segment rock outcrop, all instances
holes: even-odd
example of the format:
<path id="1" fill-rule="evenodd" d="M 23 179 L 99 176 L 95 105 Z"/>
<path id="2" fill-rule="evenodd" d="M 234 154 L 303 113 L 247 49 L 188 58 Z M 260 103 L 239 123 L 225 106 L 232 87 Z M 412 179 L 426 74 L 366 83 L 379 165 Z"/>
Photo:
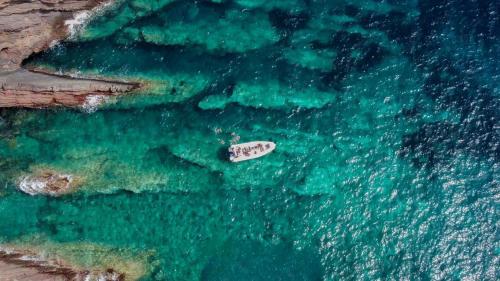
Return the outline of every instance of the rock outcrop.
<path id="1" fill-rule="evenodd" d="M 125 275 L 117 272 L 113 269 L 109 269 L 104 271 L 95 271 L 83 270 L 72 266 L 61 260 L 45 260 L 39 255 L 35 253 L 8 250 L 0 249 L 0 281 L 10 281 L 14 280 L 21 281 L 31 281 L 35 280 L 52 281 L 77 281 L 92 280 L 115 281 L 121 281 L 125 280 Z"/>
<path id="2" fill-rule="evenodd" d="M 21 68 L 22 61 L 32 54 L 47 49 L 53 43 L 65 38 L 68 34 L 68 30 L 64 23 L 73 17 L 76 13 L 94 8 L 100 5 L 104 1 L 94 0 L 38 0 L 32 1 L 0 0 L 0 107 L 20 107 L 39 108 L 55 106 L 63 106 L 74 107 L 83 106 L 89 101 L 88 96 L 95 96 L 102 97 L 124 93 L 138 87 L 138 83 L 131 83 L 107 81 L 102 81 L 91 79 L 77 79 L 53 75 L 45 73 L 34 73 Z"/>
<path id="3" fill-rule="evenodd" d="M 78 180 L 75 181 L 75 177 L 71 175 L 67 174 L 58 173 L 54 171 L 48 170 L 40 170 L 31 175 L 27 175 L 21 178 L 18 186 L 20 190 L 28 194 L 33 195 L 44 194 L 42 195 L 58 196 L 69 193 L 74 191 L 79 184 Z"/>
<path id="4" fill-rule="evenodd" d="M 113 81 L 107 81 L 88 79 L 81 79 L 34 72 L 23 69 L 19 69 L 15 71 L 6 73 L 0 73 L 0 107 L 17 107 L 40 108 L 56 106 L 77 107 L 82 107 L 89 110 L 105 101 L 107 97 L 119 95 L 139 87 L 137 83 L 129 83 Z"/>

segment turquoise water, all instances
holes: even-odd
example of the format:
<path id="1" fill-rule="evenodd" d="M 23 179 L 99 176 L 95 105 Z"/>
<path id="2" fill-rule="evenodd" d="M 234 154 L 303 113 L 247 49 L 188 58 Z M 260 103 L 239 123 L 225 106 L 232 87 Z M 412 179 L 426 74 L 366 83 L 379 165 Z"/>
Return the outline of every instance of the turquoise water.
<path id="1" fill-rule="evenodd" d="M 492 1 L 237 1 L 122 1 L 99 13 L 75 37 L 31 58 L 25 64 L 68 74 L 138 80 L 148 85 L 144 90 L 112 101 L 93 112 L 75 109 L 31 110 L 0 110 L 0 238 L 11 243 L 36 243 L 40 237 L 64 247 L 81 241 L 137 255 L 148 252 L 146 280 L 494 280 L 499 278 L 498 200 L 500 192 L 499 78 L 499 7 Z M 76 193 L 55 198 L 27 195 L 15 189 L 20 177 L 46 168 L 75 176 L 82 183 Z M 278 145 L 275 152 L 265 157 L 237 164 L 229 163 L 224 152 L 232 141 L 272 140 Z"/>

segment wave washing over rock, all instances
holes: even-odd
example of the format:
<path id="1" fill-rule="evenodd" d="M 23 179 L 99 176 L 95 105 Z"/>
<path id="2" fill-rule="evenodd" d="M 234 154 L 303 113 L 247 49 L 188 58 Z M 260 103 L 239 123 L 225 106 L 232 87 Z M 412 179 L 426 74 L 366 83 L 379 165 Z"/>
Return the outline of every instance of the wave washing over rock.
<path id="1" fill-rule="evenodd" d="M 26 69 L 47 70 L 69 79 L 51 80 L 43 74 L 40 92 L 34 93 L 42 105 L 18 95 L 8 104 L 25 103 L 31 107 L 61 106 L 56 110 L 0 109 L 0 239 L 13 240 L 25 235 L 41 235 L 62 243 L 82 242 L 138 252 L 151 252 L 146 280 L 482 280 L 498 280 L 498 200 L 500 192 L 500 98 L 500 7 L 496 1 L 436 0 L 393 1 L 354 0 L 222 0 L 187 1 L 175 0 L 122 0 L 92 14 L 70 39 L 29 57 L 22 66 Z M 239 163 L 228 162 L 228 145 L 258 140 L 274 142 L 277 148 L 265 157 Z M 56 85 L 70 92 L 70 82 L 79 77 L 109 77 L 110 81 L 79 80 L 94 91 L 60 97 L 49 88 Z M 84 261 L 94 261 L 101 255 L 76 251 Z M 42 1 L 34 3 L 48 11 L 60 3 Z M 64 196 L 51 196 L 50 188 L 72 191 Z M 70 19 L 91 7 L 70 12 L 59 23 Z M 4 92 L 16 87 L 24 77 L 4 85 Z M 32 197 L 18 189 L 21 182 L 28 193 L 43 193 Z M 36 173 L 44 168 L 54 171 L 47 175 Z"/>
<path id="2" fill-rule="evenodd" d="M 33 195 L 43 194 L 46 195 L 57 196 L 69 193 L 75 190 L 75 186 L 76 184 L 72 175 L 64 174 L 59 174 L 56 172 L 47 170 L 37 172 L 33 175 L 24 176 L 20 178 L 18 188 L 22 191 L 28 194 Z"/>
<path id="3" fill-rule="evenodd" d="M 113 1 L 105 1 L 98 6 L 95 7 L 90 10 L 85 10 L 77 13 L 73 15 L 73 18 L 64 21 L 64 25 L 68 28 L 69 38 L 71 39 L 76 37 L 78 33 L 80 33 L 84 28 L 86 24 L 90 21 L 92 17 L 99 13 L 103 12 L 103 10 L 110 7 L 113 3 Z"/>

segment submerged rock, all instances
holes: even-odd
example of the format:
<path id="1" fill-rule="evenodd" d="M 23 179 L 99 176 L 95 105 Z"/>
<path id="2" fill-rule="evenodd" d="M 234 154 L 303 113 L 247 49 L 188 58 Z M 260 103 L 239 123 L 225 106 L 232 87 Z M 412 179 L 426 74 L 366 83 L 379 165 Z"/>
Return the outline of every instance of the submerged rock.
<path id="1" fill-rule="evenodd" d="M 46 195 L 57 196 L 69 193 L 75 190 L 76 184 L 72 175 L 66 174 L 59 174 L 53 171 L 46 170 L 38 172 L 34 175 L 23 176 L 20 180 L 18 187 L 20 190 L 31 195 L 36 195 L 41 194 Z"/>
<path id="2" fill-rule="evenodd" d="M 261 12 L 251 13 L 244 13 L 232 10 L 222 11 L 187 4 L 183 5 L 179 4 L 166 12 L 156 15 L 154 23 L 140 23 L 124 29 L 120 40 L 125 43 L 129 40 L 142 41 L 161 46 L 200 46 L 211 53 L 224 52 L 241 53 L 271 45 L 279 41 L 280 37 L 271 24 L 266 13 Z M 178 16 L 190 12 L 194 14 L 188 18 Z"/>
<path id="3" fill-rule="evenodd" d="M 114 8 L 112 9 L 107 9 L 96 18 L 95 17 L 88 26 L 77 35 L 77 39 L 85 41 L 88 40 L 93 40 L 109 36 L 113 34 L 128 25 L 132 22 L 141 18 L 149 15 L 157 11 L 176 1 L 172 0 L 144 1 L 142 0 L 132 0 L 126 1 L 122 0 L 118 0 Z"/>
<path id="4" fill-rule="evenodd" d="M 197 105 L 203 110 L 214 109 L 222 109 L 231 103 L 236 103 L 242 106 L 249 107 L 271 109 L 281 109 L 288 110 L 299 107 L 308 109 L 313 108 L 321 108 L 329 103 L 334 102 L 336 98 L 336 94 L 331 92 L 323 92 L 312 87 L 300 89 L 296 89 L 290 86 L 283 84 L 278 81 L 273 80 L 266 83 L 258 84 L 241 83 L 236 86 L 231 96 L 219 95 L 214 95 L 208 96 Z"/>

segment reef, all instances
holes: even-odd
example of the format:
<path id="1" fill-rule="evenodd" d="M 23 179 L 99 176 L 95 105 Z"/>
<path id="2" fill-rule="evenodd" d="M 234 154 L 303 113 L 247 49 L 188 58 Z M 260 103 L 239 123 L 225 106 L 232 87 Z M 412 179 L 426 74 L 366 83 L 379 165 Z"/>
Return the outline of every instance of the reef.
<path id="1" fill-rule="evenodd" d="M 102 81 L 95 79 L 76 79 L 43 73 L 35 73 L 22 68 L 23 61 L 33 54 L 45 50 L 58 41 L 65 38 L 69 35 L 68 23 L 73 23 L 70 19 L 82 12 L 98 7 L 104 1 L 92 0 L 82 0 L 60 1 L 56 0 L 22 1 L 14 1 L 0 0 L 0 107 L 16 107 L 39 108 L 55 106 L 62 106 L 75 107 L 88 105 L 89 102 L 98 101 L 102 102 L 106 96 L 116 95 L 126 92 L 138 87 L 137 83 Z"/>
<path id="2" fill-rule="evenodd" d="M 231 10 L 225 12 L 212 7 L 204 7 L 188 22 L 183 22 L 179 20 L 179 16 L 174 13 L 181 7 L 187 9 L 193 9 L 194 3 L 179 3 L 169 11 L 156 15 L 157 24 L 147 24 L 143 26 L 133 27 L 126 28 L 121 40 L 126 42 L 128 40 L 144 41 L 152 44 L 163 45 L 202 46 L 208 51 L 217 53 L 230 52 L 244 52 L 257 49 L 274 43 L 279 40 L 279 36 L 273 29 L 265 13 L 252 14 Z M 213 14 L 207 18 L 207 14 Z"/>
<path id="3" fill-rule="evenodd" d="M 221 109 L 230 103 L 236 103 L 242 106 L 247 106 L 257 108 L 265 108 L 269 109 L 276 108 L 295 108 L 300 107 L 305 109 L 316 108 L 320 108 L 331 102 L 335 102 L 335 94 L 330 92 L 323 92 L 308 88 L 298 91 L 295 89 L 281 85 L 275 81 L 260 85 L 249 85 L 242 83 L 234 87 L 231 97 L 219 95 L 212 95 L 203 100 L 199 103 L 199 107 L 203 109 Z"/>

